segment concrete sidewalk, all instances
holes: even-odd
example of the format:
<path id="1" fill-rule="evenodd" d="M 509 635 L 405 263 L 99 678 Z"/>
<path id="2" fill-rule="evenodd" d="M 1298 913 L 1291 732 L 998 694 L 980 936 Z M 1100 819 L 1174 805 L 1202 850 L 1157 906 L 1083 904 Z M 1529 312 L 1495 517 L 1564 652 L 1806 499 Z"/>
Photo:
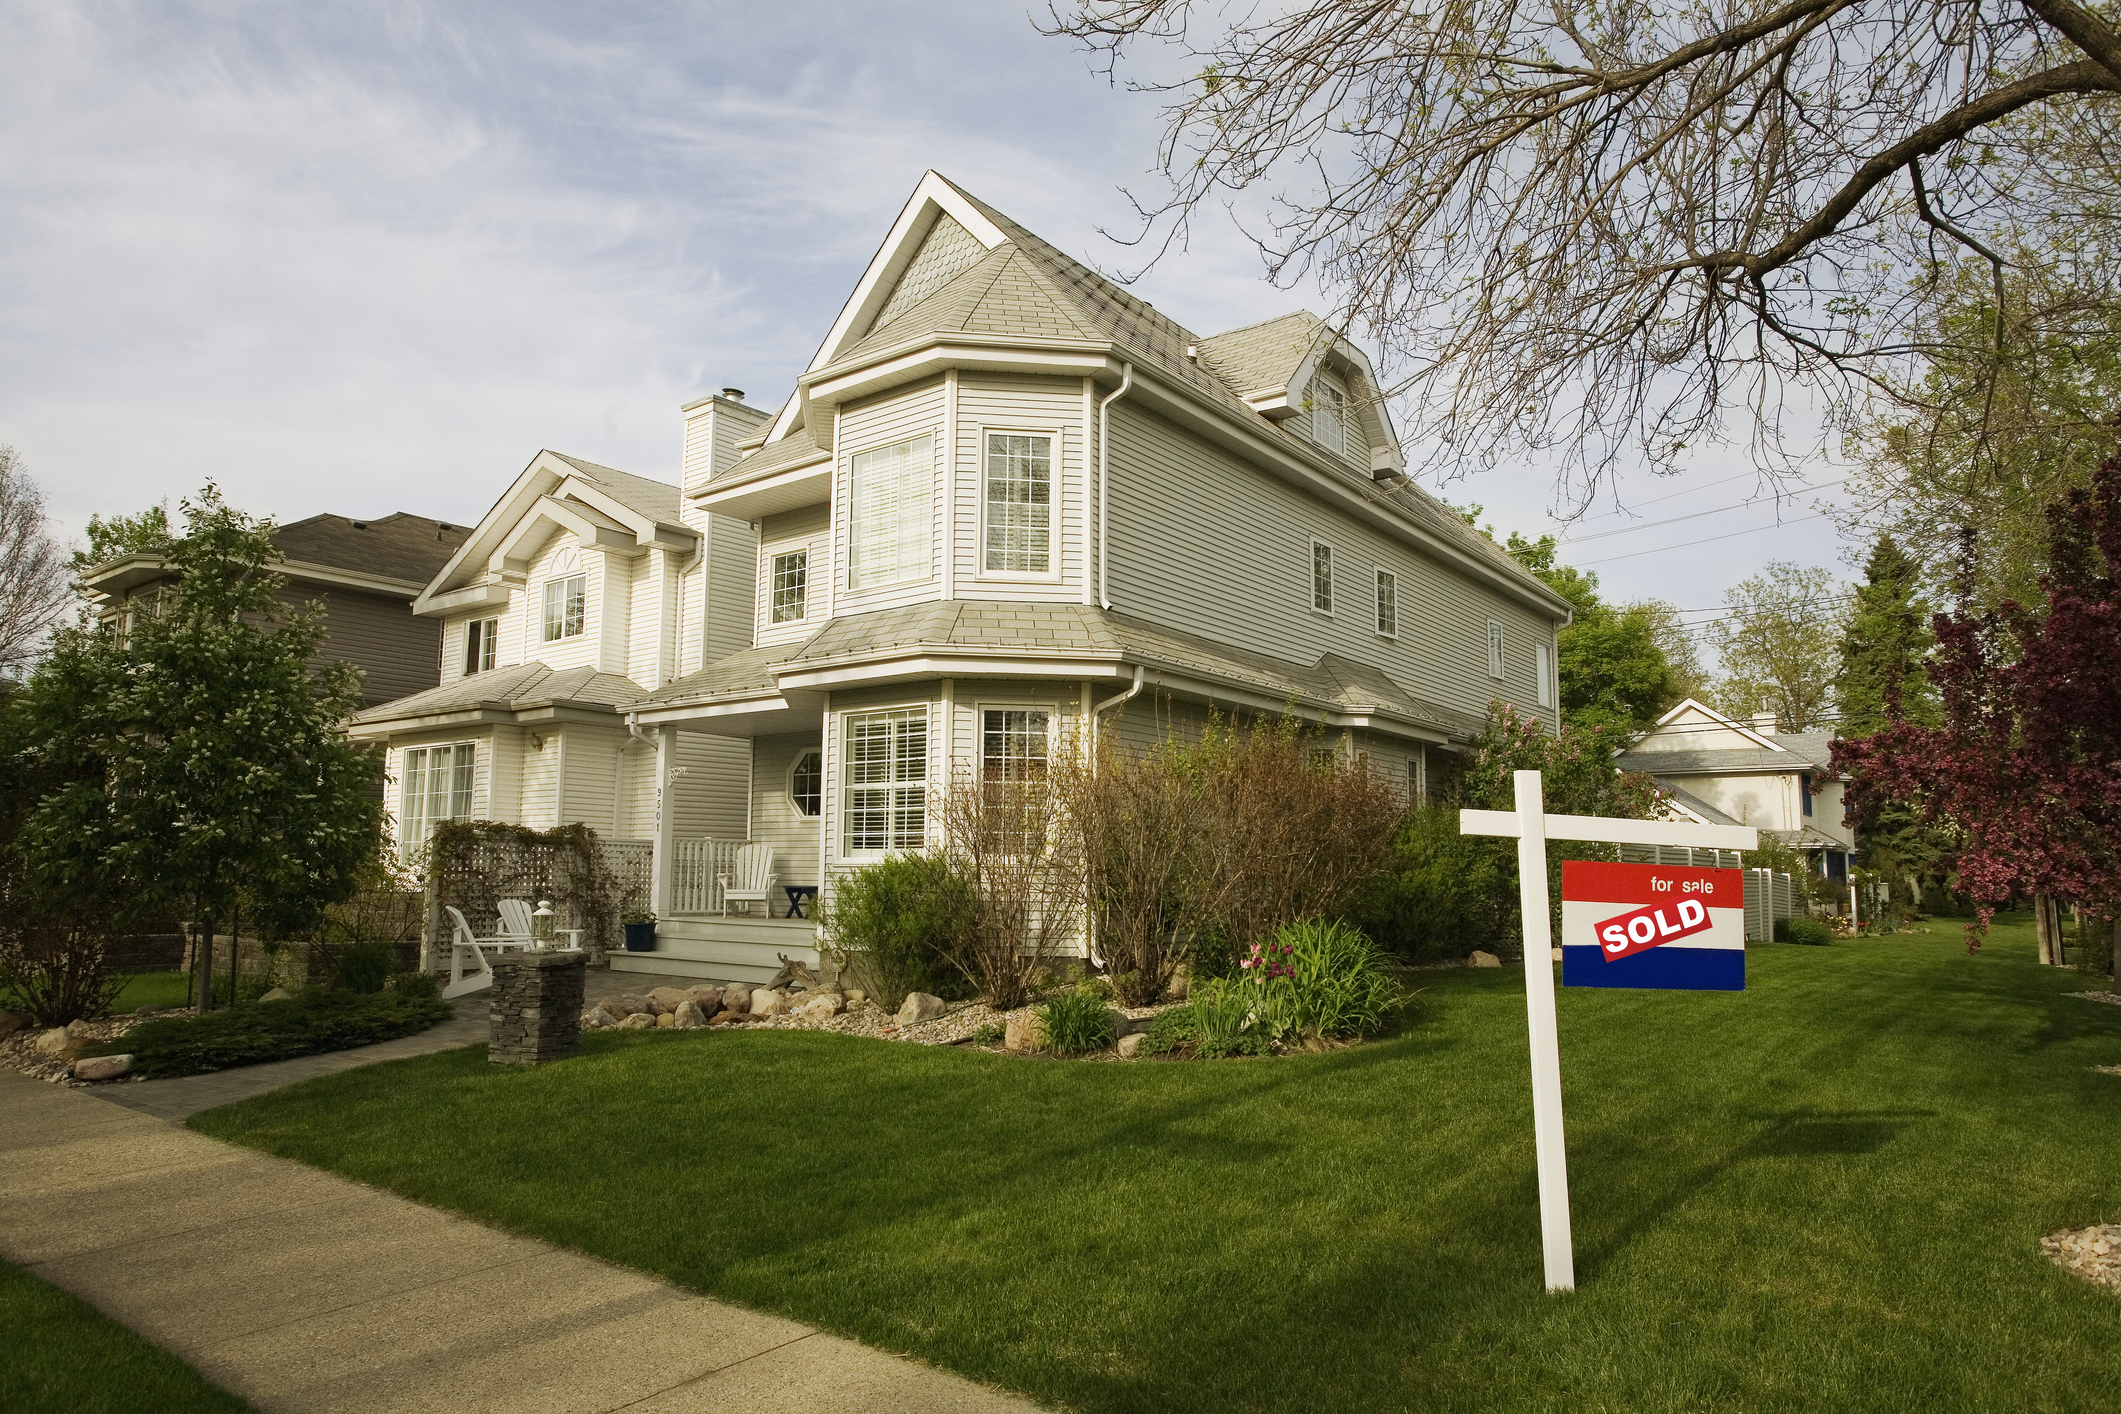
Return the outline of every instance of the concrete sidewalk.
<path id="1" fill-rule="evenodd" d="M 468 1221 L 303 1165 L 258 1155 L 77 1091 L 0 1073 L 0 1255 L 89 1302 L 264 1411 L 641 1411 L 961 1411 L 970 1414 L 1035 1411 L 1030 1402 L 806 1327 L 685 1293 L 644 1274 Z"/>

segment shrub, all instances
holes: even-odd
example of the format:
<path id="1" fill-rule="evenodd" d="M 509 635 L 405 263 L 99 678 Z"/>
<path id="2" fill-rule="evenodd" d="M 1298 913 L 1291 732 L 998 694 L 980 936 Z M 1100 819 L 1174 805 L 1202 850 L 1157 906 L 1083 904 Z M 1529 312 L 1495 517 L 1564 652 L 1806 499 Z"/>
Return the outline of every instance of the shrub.
<path id="1" fill-rule="evenodd" d="M 1208 1058 L 1265 1054 L 1269 1051 L 1275 1015 L 1261 1016 L 1262 989 L 1246 977 L 1212 977 L 1196 979 L 1190 986 L 1188 1007 L 1192 1020 L 1194 1041 L 1198 1055 Z"/>
<path id="2" fill-rule="evenodd" d="M 943 799 L 929 807 L 948 856 L 974 887 L 975 908 L 956 959 L 995 1010 L 1013 1010 L 1035 992 L 1051 964 L 1079 934 L 1085 875 L 1072 812 L 1059 808 L 1046 772 L 995 773 L 959 766 Z"/>
<path id="3" fill-rule="evenodd" d="M 1832 942 L 1832 931 L 1827 924 L 1817 919 L 1803 916 L 1778 919 L 1774 925 L 1774 938 L 1778 942 L 1815 946 L 1826 946 Z"/>
<path id="4" fill-rule="evenodd" d="M 1113 1044 L 1116 1034 L 1114 1015 L 1103 996 L 1088 987 L 1079 987 L 1063 993 L 1038 1011 L 1047 1047 L 1060 1054 L 1078 1054 L 1107 1049 Z"/>
<path id="5" fill-rule="evenodd" d="M 1388 1011 L 1399 1001 L 1399 989 L 1381 969 L 1384 959 L 1379 949 L 1359 931 L 1342 923 L 1316 921 L 1291 924 L 1278 932 L 1268 946 L 1281 948 L 1287 973 L 1284 980 L 1294 999 L 1294 1020 L 1298 1031 L 1325 1038 L 1360 1037 L 1379 1030 Z"/>
<path id="6" fill-rule="evenodd" d="M 972 883 L 945 857 L 938 854 L 904 854 L 858 869 L 838 880 L 819 918 L 820 946 L 842 972 L 850 974 L 887 1010 L 897 1008 L 909 992 L 919 991 L 954 1000 L 968 995 L 971 987 L 959 959 L 979 904 Z"/>
<path id="7" fill-rule="evenodd" d="M 395 974 L 385 983 L 386 989 L 402 997 L 425 998 L 440 998 L 441 982 L 434 974 L 418 971 L 408 971 Z"/>
<path id="8" fill-rule="evenodd" d="M 1141 1046 L 1141 1053 L 1148 1056 L 1168 1055 L 1193 1051 L 1197 1042 L 1198 1030 L 1191 1002 L 1167 1009 L 1155 1016 Z"/>
<path id="9" fill-rule="evenodd" d="M 1455 958 L 1500 936 L 1514 916 L 1507 899 L 1515 892 L 1514 842 L 1461 834 L 1457 807 L 1429 806 L 1409 812 L 1394 835 L 1387 863 L 1348 913 L 1349 919 L 1395 954 L 1411 962 Z"/>
<path id="10" fill-rule="evenodd" d="M 92 1049 L 91 1054 L 131 1053 L 134 1072 L 151 1077 L 184 1075 L 349 1048 L 415 1033 L 453 1016 L 452 1005 L 438 997 L 421 997 L 395 990 L 367 994 L 309 989 L 288 1001 L 240 1006 L 196 1017 L 178 1017 L 142 1022 L 120 1037 Z"/>
<path id="11" fill-rule="evenodd" d="M 360 994 L 372 994 L 382 991 L 393 973 L 396 961 L 394 949 L 389 942 L 372 939 L 350 943 L 336 950 L 334 958 L 334 983 L 338 988 Z"/>
<path id="12" fill-rule="evenodd" d="M 103 1017 L 128 979 L 108 967 L 105 935 L 100 927 L 74 926 L 47 919 L 17 917 L 0 923 L 0 1001 L 28 1012 L 38 1026 L 63 1026 L 77 1019 Z"/>

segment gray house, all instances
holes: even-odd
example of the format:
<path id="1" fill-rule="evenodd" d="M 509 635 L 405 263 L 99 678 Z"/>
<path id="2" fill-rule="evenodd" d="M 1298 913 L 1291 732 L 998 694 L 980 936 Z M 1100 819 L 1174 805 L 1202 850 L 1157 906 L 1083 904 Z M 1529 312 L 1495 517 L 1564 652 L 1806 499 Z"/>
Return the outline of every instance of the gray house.
<path id="1" fill-rule="evenodd" d="M 1007 767 L 1100 733 L 1134 744 L 1198 726 L 1211 710 L 1298 711 L 1419 794 L 1432 766 L 1476 735 L 1494 698 L 1555 725 L 1554 638 L 1568 605 L 1401 473 L 1401 455 L 1363 352 L 1301 312 L 1212 337 L 1192 333 L 933 172 L 924 177 L 782 408 L 765 414 L 732 389 L 686 407 L 682 483 L 659 483 L 546 451 L 533 461 L 414 606 L 444 624 L 443 684 L 361 714 L 354 732 L 388 743 L 408 843 L 439 818 L 481 816 L 544 826 L 574 820 L 652 848 L 660 952 L 641 961 L 652 969 L 758 979 L 814 943 L 806 919 L 721 916 L 713 880 L 741 841 L 771 844 L 780 890 L 826 888 L 846 869 L 928 843 L 927 795 L 960 767 Z"/>
<path id="2" fill-rule="evenodd" d="M 433 686 L 440 680 L 440 625 L 412 613 L 412 601 L 462 544 L 469 528 L 401 512 L 369 522 L 326 513 L 276 528 L 273 539 L 286 561 L 277 568 L 287 581 L 276 597 L 291 607 L 320 603 L 329 637 L 317 654 L 316 662 L 347 661 L 362 672 L 364 702 L 373 705 Z M 106 620 L 121 620 L 157 599 L 171 585 L 172 573 L 160 555 L 131 555 L 102 566 L 82 577 L 94 613 Z"/>

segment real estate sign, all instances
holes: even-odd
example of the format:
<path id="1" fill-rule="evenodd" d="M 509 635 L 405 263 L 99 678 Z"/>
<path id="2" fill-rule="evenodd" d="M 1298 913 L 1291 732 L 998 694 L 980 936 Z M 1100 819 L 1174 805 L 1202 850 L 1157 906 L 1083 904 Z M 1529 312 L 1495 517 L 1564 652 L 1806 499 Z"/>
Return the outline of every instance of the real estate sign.
<path id="1" fill-rule="evenodd" d="M 1736 870 L 1571 860 L 1563 862 L 1562 917 L 1563 984 L 1567 986 L 1651 989 L 1744 990 L 1743 872 Z"/>

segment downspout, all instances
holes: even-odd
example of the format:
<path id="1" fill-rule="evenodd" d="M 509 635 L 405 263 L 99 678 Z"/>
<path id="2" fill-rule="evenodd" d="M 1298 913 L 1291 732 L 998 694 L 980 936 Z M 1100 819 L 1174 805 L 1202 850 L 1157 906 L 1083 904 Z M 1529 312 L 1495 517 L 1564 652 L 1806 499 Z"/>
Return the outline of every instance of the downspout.
<path id="1" fill-rule="evenodd" d="M 669 681 L 681 677 L 684 633 L 686 578 L 703 561 L 707 540 L 707 528 L 703 527 L 697 534 L 695 549 L 689 561 L 677 571 L 675 622 L 672 638 L 672 656 Z M 629 714 L 629 728 L 639 740 L 648 740 L 640 736 Z M 703 643 L 701 666 L 705 667 L 705 652 Z"/>
<path id="2" fill-rule="evenodd" d="M 1096 769 L 1099 752 L 1096 734 L 1098 719 L 1108 710 L 1121 706 L 1141 693 L 1145 685 L 1145 666 L 1136 664 L 1133 681 L 1129 688 L 1102 703 L 1096 703 L 1090 708 L 1093 733 L 1091 745 L 1093 774 Z M 1086 907 L 1085 930 L 1086 949 L 1093 964 L 1101 969 L 1106 968 L 1107 964 L 1098 945 L 1096 910 Z"/>
<path id="3" fill-rule="evenodd" d="M 1101 608 L 1111 609 L 1107 564 L 1109 465 L 1109 406 L 1130 390 L 1133 371 L 1131 361 L 1123 365 L 1123 380 L 1114 393 L 1101 400 L 1099 407 L 1098 563 L 1098 597 Z M 1140 690 L 1140 674 L 1138 669 L 1134 693 Z"/>

